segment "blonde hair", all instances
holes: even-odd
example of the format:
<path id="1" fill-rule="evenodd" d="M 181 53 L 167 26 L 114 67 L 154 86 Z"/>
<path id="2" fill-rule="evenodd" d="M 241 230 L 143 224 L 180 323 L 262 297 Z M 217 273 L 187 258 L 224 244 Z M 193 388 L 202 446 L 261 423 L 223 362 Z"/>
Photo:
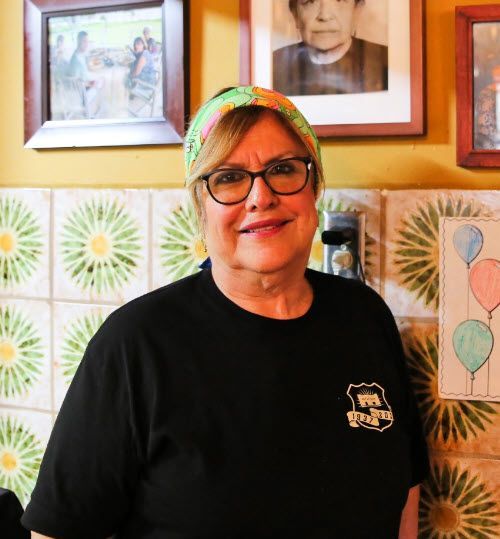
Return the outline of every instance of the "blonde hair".
<path id="1" fill-rule="evenodd" d="M 199 230 L 203 235 L 205 216 L 202 199 L 203 180 L 199 179 L 201 176 L 219 167 L 234 150 L 244 136 L 258 121 L 264 114 L 271 114 L 290 132 L 299 140 L 313 160 L 314 166 L 313 188 L 317 198 L 324 187 L 324 179 L 322 166 L 317 156 L 312 152 L 304 141 L 300 131 L 293 122 L 288 120 L 281 112 L 265 107 L 257 105 L 248 105 L 231 110 L 222 117 L 213 128 L 202 146 L 186 180 L 186 184 L 197 217 Z"/>

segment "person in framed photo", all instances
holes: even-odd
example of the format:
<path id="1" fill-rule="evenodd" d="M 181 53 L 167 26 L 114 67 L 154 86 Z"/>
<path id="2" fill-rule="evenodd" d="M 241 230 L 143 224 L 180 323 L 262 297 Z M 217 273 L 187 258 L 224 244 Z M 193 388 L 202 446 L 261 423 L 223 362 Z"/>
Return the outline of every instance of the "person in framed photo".
<path id="1" fill-rule="evenodd" d="M 77 36 L 77 46 L 71 57 L 68 68 L 68 76 L 73 79 L 78 88 L 87 119 L 95 118 L 101 110 L 102 102 L 102 90 L 104 83 L 103 79 L 95 77 L 90 71 L 88 65 L 89 33 L 82 29 Z"/>
<path id="2" fill-rule="evenodd" d="M 287 95 L 345 94 L 384 91 L 388 89 L 388 46 L 382 45 L 354 37 L 357 11 L 364 4 L 364 0 L 289 0 L 289 7 L 301 38 L 300 42 L 277 49 L 273 54 L 273 88 Z"/>

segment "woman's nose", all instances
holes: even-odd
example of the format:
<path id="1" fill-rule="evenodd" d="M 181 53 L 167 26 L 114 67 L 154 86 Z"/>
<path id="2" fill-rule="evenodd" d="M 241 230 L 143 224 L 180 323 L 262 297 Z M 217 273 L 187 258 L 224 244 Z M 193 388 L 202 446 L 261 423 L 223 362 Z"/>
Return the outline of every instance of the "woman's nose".
<path id="1" fill-rule="evenodd" d="M 248 212 L 256 209 L 264 209 L 275 206 L 277 202 L 277 195 L 273 193 L 262 177 L 258 176 L 255 179 L 251 190 L 245 202 L 245 205 Z"/>
<path id="2" fill-rule="evenodd" d="M 333 4 L 335 4 L 337 0 L 319 0 L 318 4 L 318 8 L 317 19 L 323 21 L 327 21 L 332 19 L 334 15 L 334 10 L 335 8 Z"/>

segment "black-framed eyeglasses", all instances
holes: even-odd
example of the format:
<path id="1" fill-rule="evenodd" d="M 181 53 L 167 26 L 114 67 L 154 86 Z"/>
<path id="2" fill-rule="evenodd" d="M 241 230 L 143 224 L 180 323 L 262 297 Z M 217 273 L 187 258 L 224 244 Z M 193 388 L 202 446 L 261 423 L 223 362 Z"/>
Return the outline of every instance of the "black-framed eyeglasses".
<path id="1" fill-rule="evenodd" d="M 245 200 L 251 191 L 255 178 L 261 177 L 272 192 L 278 195 L 292 195 L 301 191 L 307 184 L 312 164 L 312 157 L 296 157 L 284 159 L 274 162 L 260 171 L 252 172 L 247 170 L 223 168 L 214 170 L 199 177 L 205 181 L 209 193 L 216 202 L 226 205 L 236 204 Z"/>

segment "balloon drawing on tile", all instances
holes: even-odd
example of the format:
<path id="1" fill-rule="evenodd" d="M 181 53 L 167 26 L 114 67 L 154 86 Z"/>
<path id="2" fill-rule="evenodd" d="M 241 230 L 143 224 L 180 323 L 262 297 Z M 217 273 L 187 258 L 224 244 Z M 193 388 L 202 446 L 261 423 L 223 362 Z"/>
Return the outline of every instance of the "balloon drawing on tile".
<path id="1" fill-rule="evenodd" d="M 0 289 L 6 289 L 15 285 L 25 283 L 33 274 L 39 266 L 42 253 L 44 249 L 44 243 L 41 228 L 37 218 L 33 212 L 23 201 L 11 196 L 0 196 Z"/>
<path id="2" fill-rule="evenodd" d="M 411 327 L 403 328 L 402 336 L 408 368 L 421 417 L 423 428 L 430 446 L 441 448 L 452 446 L 458 442 L 465 442 L 474 438 L 481 432 L 485 433 L 489 425 L 493 422 L 500 411 L 500 404 L 477 401 L 462 401 L 438 398 L 438 331 L 434 326 L 429 330 Z"/>
<path id="3" fill-rule="evenodd" d="M 446 218 L 441 221 L 440 282 L 441 303 L 440 314 L 440 333 L 442 341 L 440 348 L 440 395 L 446 398 L 473 398 L 500 402 L 500 351 L 494 335 L 500 335 L 500 324 L 494 318 L 493 313 L 500 303 L 500 253 L 498 238 L 500 231 L 500 218 L 455 219 Z M 463 271 L 463 262 L 468 268 Z M 463 371 L 460 376 L 460 365 Z"/>
<path id="4" fill-rule="evenodd" d="M 104 321 L 105 317 L 101 312 L 91 312 L 69 322 L 62 342 L 60 363 L 62 374 L 67 385 L 70 384 L 82 359 L 88 343 L 100 327 Z"/>
<path id="5" fill-rule="evenodd" d="M 27 313 L 12 305 L 0 306 L 0 397 L 11 397 L 26 394 L 41 375 L 44 353 L 42 339 L 35 323 Z"/>
<path id="6" fill-rule="evenodd" d="M 466 320 L 457 326 L 453 334 L 453 347 L 458 358 L 470 374 L 471 385 L 470 390 L 471 394 L 474 394 L 473 386 L 475 378 L 475 373 L 483 366 L 490 356 L 493 346 L 493 335 L 487 325 L 480 321 L 476 320 Z"/>
<path id="7" fill-rule="evenodd" d="M 445 460 L 441 462 L 434 461 L 428 479 L 422 484 L 419 511 L 419 538 L 449 539 L 454 538 L 479 537 L 486 539 L 493 539 L 498 537 L 498 528 L 497 517 L 499 508 L 495 488 L 488 485 L 479 472 L 458 462 L 454 463 Z"/>
<path id="8" fill-rule="evenodd" d="M 455 232 L 453 236 L 453 241 L 455 248 L 460 256 L 469 267 L 471 262 L 477 257 L 483 245 L 483 237 L 481 232 L 475 225 L 461 225 Z"/>
<path id="9" fill-rule="evenodd" d="M 455 232 L 453 236 L 453 243 L 456 250 L 460 257 L 466 264 L 466 270 L 468 274 L 468 279 L 470 279 L 470 263 L 477 257 L 483 246 L 483 237 L 481 231 L 476 226 L 467 224 L 459 227 Z M 470 301 L 469 292 L 467 292 L 467 319 L 469 316 L 469 307 Z"/>
<path id="10" fill-rule="evenodd" d="M 399 278 L 400 283 L 415 295 L 416 299 L 423 302 L 426 306 L 437 312 L 439 301 L 439 219 L 446 217 L 475 217 L 490 214 L 489 210 L 473 200 L 467 200 L 460 196 L 456 197 L 452 195 L 437 195 L 426 200 L 418 201 L 414 209 L 406 214 L 399 225 L 395 242 L 396 246 L 392 254 Z M 470 253 L 464 251 L 465 256 L 470 257 Z"/>
<path id="11" fill-rule="evenodd" d="M 492 313 L 500 304 L 500 260 L 492 259 L 485 259 L 480 261 L 472 267 L 470 275 L 470 286 L 475 297 L 480 304 L 488 313 L 488 319 L 492 319 Z"/>
<path id="12" fill-rule="evenodd" d="M 43 454 L 43 449 L 41 443 L 31 429 L 16 418 L 9 416 L 0 416 L 0 486 L 14 491 L 24 506 L 28 501 L 35 484 Z"/>
<path id="13" fill-rule="evenodd" d="M 119 291 L 135 274 L 139 261 L 142 241 L 139 228 L 124 206 L 115 199 L 103 197 L 97 197 L 79 205 L 66 216 L 60 240 L 60 246 L 64 269 L 74 283 L 82 290 L 90 290 L 100 295 L 110 291 Z"/>
<path id="14" fill-rule="evenodd" d="M 185 201 L 165 217 L 162 227 L 160 239 L 160 261 L 167 281 L 171 282 L 199 271 L 199 266 L 208 256 L 198 230 L 196 214 L 191 202 Z"/>

